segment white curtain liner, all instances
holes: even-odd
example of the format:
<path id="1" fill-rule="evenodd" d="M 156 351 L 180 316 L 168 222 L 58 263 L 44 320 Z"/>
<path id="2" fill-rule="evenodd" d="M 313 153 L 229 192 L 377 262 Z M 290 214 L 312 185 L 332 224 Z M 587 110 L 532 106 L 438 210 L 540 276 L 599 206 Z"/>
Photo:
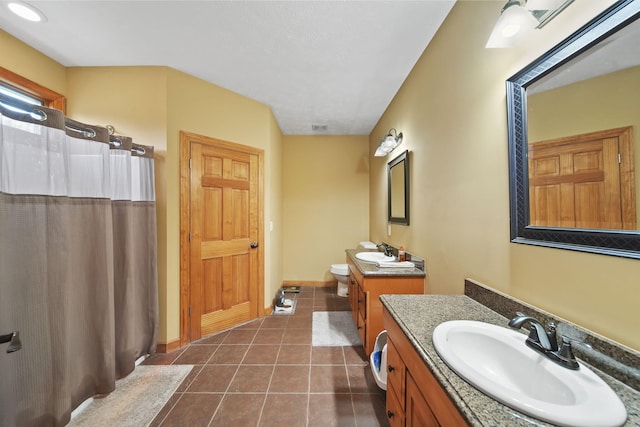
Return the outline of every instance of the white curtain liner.
<path id="1" fill-rule="evenodd" d="M 25 194 L 74 197 L 107 198 L 114 200 L 155 201 L 155 182 L 147 177 L 154 176 L 154 163 L 151 157 L 132 156 L 130 150 L 110 150 L 108 144 L 67 135 L 63 130 L 15 120 L 6 116 L 1 116 L 3 144 L 0 148 L 0 191 L 9 194 Z"/>

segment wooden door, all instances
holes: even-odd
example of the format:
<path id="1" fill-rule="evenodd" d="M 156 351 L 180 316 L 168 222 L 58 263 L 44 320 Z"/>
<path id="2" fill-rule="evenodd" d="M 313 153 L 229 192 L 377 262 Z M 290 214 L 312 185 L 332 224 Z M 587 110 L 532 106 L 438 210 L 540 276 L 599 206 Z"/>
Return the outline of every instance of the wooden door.
<path id="1" fill-rule="evenodd" d="M 530 224 L 536 226 L 600 229 L 636 229 L 634 168 L 631 138 L 631 128 L 623 128 L 533 143 L 529 144 L 528 162 L 529 172 Z"/>
<path id="2" fill-rule="evenodd" d="M 188 228 L 187 242 L 188 254 L 182 254 L 183 261 L 182 266 L 189 270 L 181 275 L 188 283 L 183 291 L 184 324 L 188 342 L 263 315 L 261 236 L 261 192 L 260 188 L 261 154 L 250 148 L 185 133 L 182 148 L 189 156 L 187 218 L 183 218 Z"/>

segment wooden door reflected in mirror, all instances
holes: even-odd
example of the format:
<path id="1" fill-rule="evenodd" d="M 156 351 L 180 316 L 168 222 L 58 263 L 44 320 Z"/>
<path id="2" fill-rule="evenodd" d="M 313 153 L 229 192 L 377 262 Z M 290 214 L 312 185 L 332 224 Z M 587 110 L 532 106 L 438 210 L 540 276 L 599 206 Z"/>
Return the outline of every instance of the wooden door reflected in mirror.
<path id="1" fill-rule="evenodd" d="M 632 127 L 626 127 L 585 134 L 529 143 L 528 153 L 529 183 L 530 224 L 534 226 L 594 229 L 631 230 L 637 229 L 636 212 L 636 201 Z"/>

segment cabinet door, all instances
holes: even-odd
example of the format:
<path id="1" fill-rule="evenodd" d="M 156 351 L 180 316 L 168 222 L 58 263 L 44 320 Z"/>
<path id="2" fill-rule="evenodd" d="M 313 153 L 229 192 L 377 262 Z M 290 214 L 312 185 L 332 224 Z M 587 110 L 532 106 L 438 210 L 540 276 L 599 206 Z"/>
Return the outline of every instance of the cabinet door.
<path id="1" fill-rule="evenodd" d="M 358 291 L 358 297 L 357 301 L 358 305 L 358 310 L 361 317 L 365 320 L 367 320 L 367 304 L 368 292 L 365 292 L 360 283 L 357 287 Z"/>
<path id="2" fill-rule="evenodd" d="M 405 376 L 406 368 L 397 350 L 392 341 L 388 337 L 387 342 L 387 368 L 387 381 L 388 389 L 391 388 L 395 394 L 396 393 L 395 397 L 403 411 L 405 407 Z M 388 390 L 387 399 L 390 394 Z"/>
<path id="3" fill-rule="evenodd" d="M 386 401 L 387 416 L 390 427 L 405 427 L 405 419 L 403 409 L 398 401 L 396 396 L 398 395 L 397 391 L 393 390 L 393 386 L 388 382 Z"/>
<path id="4" fill-rule="evenodd" d="M 406 421 L 406 427 L 438 427 L 439 425 L 427 402 L 421 393 L 411 375 L 407 373 L 406 380 L 406 411 L 405 415 Z"/>
<path id="5" fill-rule="evenodd" d="M 358 290 L 358 284 L 351 270 L 348 279 L 348 301 L 351 308 L 353 318 L 356 323 L 357 321 L 357 312 L 358 304 L 357 306 Z"/>

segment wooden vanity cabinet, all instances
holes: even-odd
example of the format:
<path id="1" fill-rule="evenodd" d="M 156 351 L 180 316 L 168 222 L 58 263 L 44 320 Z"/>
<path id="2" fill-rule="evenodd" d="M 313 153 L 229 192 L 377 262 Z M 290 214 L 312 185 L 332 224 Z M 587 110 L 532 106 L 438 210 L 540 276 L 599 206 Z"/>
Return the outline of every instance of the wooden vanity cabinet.
<path id="1" fill-rule="evenodd" d="M 387 332 L 387 387 L 386 402 L 387 416 L 391 426 L 422 427 L 443 426 L 450 427 L 467 426 L 467 423 L 413 347 L 406 336 L 385 308 L 383 314 L 383 322 Z"/>
<path id="2" fill-rule="evenodd" d="M 367 355 L 373 351 L 377 335 L 384 329 L 382 319 L 382 304 L 379 299 L 380 294 L 424 294 L 424 277 L 420 276 L 402 275 L 395 276 L 383 275 L 363 275 L 350 257 L 346 256 L 349 267 L 348 290 L 348 300 L 352 311 L 352 315 Z"/>

